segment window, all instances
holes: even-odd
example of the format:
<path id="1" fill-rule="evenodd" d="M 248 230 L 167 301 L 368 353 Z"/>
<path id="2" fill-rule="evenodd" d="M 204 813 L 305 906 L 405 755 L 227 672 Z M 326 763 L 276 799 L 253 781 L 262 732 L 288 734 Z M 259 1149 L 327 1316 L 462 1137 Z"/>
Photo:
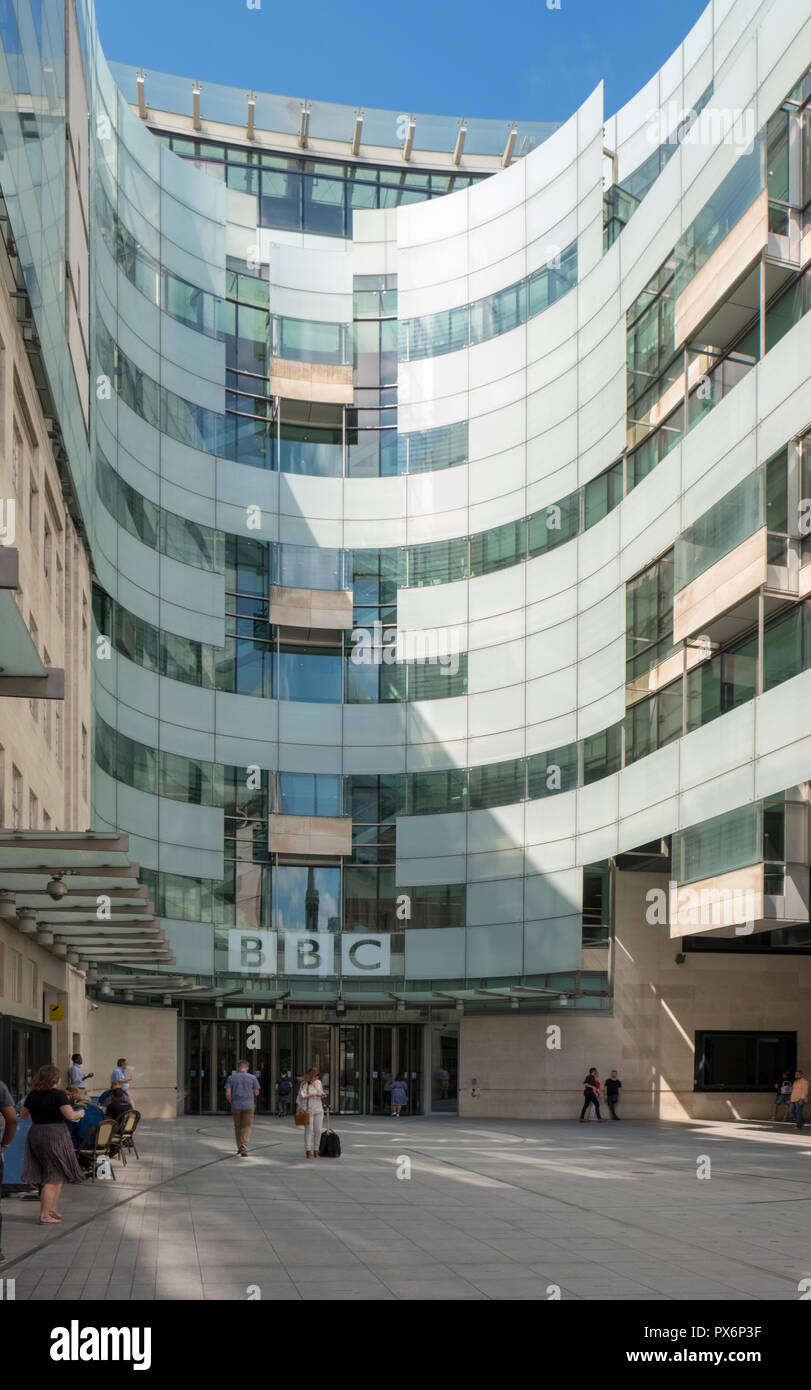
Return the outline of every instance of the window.
<path id="1" fill-rule="evenodd" d="M 63 712 L 60 704 L 56 703 L 54 714 L 55 733 L 54 748 L 57 764 L 61 767 L 63 760 Z"/>
<path id="2" fill-rule="evenodd" d="M 11 976 L 10 989 L 10 995 L 14 1002 L 21 1003 L 23 998 L 23 958 L 21 953 L 12 949 L 10 953 L 10 972 Z"/>
<path id="3" fill-rule="evenodd" d="M 277 659 L 278 664 L 277 699 L 284 701 L 303 701 L 315 703 L 340 703 L 342 698 L 342 655 L 340 650 L 326 650 L 313 647 L 286 646 L 280 648 Z"/>
<path id="4" fill-rule="evenodd" d="M 796 1033 L 765 1033 L 736 1031 L 722 1032 L 696 1031 L 694 1091 L 772 1091 L 785 1070 L 793 1076 L 796 1067 L 797 1047 Z"/>
<path id="5" fill-rule="evenodd" d="M 271 779 L 275 783 L 278 779 L 278 791 L 274 785 L 274 801 L 273 810 L 292 815 L 337 817 L 341 815 L 341 777 L 328 774 L 292 773 L 284 772 Z"/>
<path id="6" fill-rule="evenodd" d="M 22 808 L 23 786 L 22 776 L 16 766 L 13 766 L 12 773 L 12 818 L 11 816 L 12 829 L 17 830 L 22 830 Z"/>
<path id="7" fill-rule="evenodd" d="M 13 486 L 16 496 L 19 497 L 22 490 L 24 466 L 23 455 L 23 442 L 15 420 L 13 427 L 12 458 L 12 478 Z"/>
<path id="8" fill-rule="evenodd" d="M 53 536 L 47 515 L 44 519 L 43 564 L 45 581 L 50 587 L 51 583 L 53 560 Z"/>
<path id="9" fill-rule="evenodd" d="M 619 770 L 621 754 L 621 725 L 618 724 L 583 740 L 583 770 L 584 781 L 587 785 L 610 775 Z"/>
<path id="10" fill-rule="evenodd" d="M 277 931 L 298 930 L 339 931 L 341 924 L 341 872 L 339 867 L 324 866 L 314 867 L 285 865 L 277 868 L 273 876 L 272 924 Z"/>
<path id="11" fill-rule="evenodd" d="M 55 598 L 57 613 L 61 619 L 64 615 L 64 572 L 62 562 L 58 552 L 55 561 Z"/>
<path id="12" fill-rule="evenodd" d="M 81 727 L 81 762 L 82 776 L 81 780 L 82 794 L 85 801 L 89 801 L 88 770 L 88 732 L 83 724 Z"/>
<path id="13" fill-rule="evenodd" d="M 38 799 L 32 791 L 29 791 L 29 828 L 34 830 L 39 828 L 39 808 Z"/>
<path id="14" fill-rule="evenodd" d="M 53 701 L 49 700 L 42 701 L 43 713 L 43 726 L 46 743 L 49 748 L 52 746 L 52 713 Z M 46 647 L 43 651 L 43 661 L 46 667 L 50 666 L 50 658 Z"/>
<path id="15" fill-rule="evenodd" d="M 672 639 L 673 621 L 673 551 L 671 550 L 626 584 L 626 680 L 631 683 L 667 658 L 675 650 Z"/>
<path id="16" fill-rule="evenodd" d="M 34 545 L 38 546 L 39 542 L 39 494 L 32 468 L 29 489 L 29 529 L 31 540 Z"/>
<path id="17" fill-rule="evenodd" d="M 584 945 L 608 944 L 610 936 L 611 910 L 611 880 L 610 869 L 606 861 L 598 864 L 583 867 L 582 939 Z"/>
<path id="18" fill-rule="evenodd" d="M 39 637 L 38 628 L 32 614 L 29 611 L 29 618 L 28 625 L 31 638 L 36 649 L 39 650 L 38 641 Z M 38 723 L 39 702 L 33 699 L 29 699 L 29 709 L 31 716 Z"/>
<path id="19" fill-rule="evenodd" d="M 473 810 L 517 803 L 525 798 L 525 761 L 519 759 L 469 769 L 469 809 Z"/>

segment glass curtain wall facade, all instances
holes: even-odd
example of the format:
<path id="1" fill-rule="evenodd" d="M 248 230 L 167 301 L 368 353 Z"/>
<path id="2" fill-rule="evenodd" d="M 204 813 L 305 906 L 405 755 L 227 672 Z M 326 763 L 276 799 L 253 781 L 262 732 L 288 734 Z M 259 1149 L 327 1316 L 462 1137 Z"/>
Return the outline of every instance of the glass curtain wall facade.
<path id="1" fill-rule="evenodd" d="M 190 81 L 148 76 L 143 117 L 133 69 L 106 64 L 89 0 L 10 0 L 0 8 L 0 187 L 25 281 L 68 490 L 94 556 L 94 827 L 127 831 L 176 957 L 176 972 L 225 992 L 417 1007 L 434 1000 L 498 1006 L 498 991 L 578 979 L 574 1008 L 605 1008 L 604 971 L 583 975 L 583 948 L 606 941 L 612 860 L 651 839 L 646 821 L 689 862 L 740 868 L 740 836 L 701 837 L 723 817 L 757 817 L 765 800 L 811 778 L 806 723 L 786 719 L 811 682 L 805 514 L 810 323 L 811 85 L 799 33 L 807 5 L 710 6 L 655 83 L 656 139 L 638 101 L 606 119 L 597 93 L 564 124 L 527 127 L 504 168 L 492 124 L 471 122 L 461 164 L 442 119 L 418 117 L 409 168 L 381 113 L 371 113 L 359 149 L 345 108 L 314 107 L 307 151 L 291 155 L 279 98 L 258 97 L 256 135 L 247 139 L 237 91 L 203 89 L 203 118 L 229 128 L 222 142 L 194 132 Z M 713 574 L 763 540 L 762 602 L 741 612 L 733 633 L 712 606 Z M 768 74 L 750 58 L 761 25 L 781 37 Z M 752 834 L 748 864 L 766 862 L 761 835 Z"/>

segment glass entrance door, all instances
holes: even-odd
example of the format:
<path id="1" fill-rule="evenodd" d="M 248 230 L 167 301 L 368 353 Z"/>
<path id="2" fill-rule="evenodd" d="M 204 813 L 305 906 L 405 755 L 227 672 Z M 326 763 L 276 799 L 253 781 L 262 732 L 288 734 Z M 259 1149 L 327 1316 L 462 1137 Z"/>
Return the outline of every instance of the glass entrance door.
<path id="1" fill-rule="evenodd" d="M 402 1113 L 413 1115 L 421 1112 L 422 1038 L 422 1029 L 417 1025 L 399 1025 L 396 1029 L 396 1038 L 397 1048 L 395 1078 L 401 1077 L 407 1084 L 407 1101 Z"/>
<path id="2" fill-rule="evenodd" d="M 15 1103 L 21 1103 L 29 1091 L 34 1076 L 41 1066 L 47 1065 L 52 1055 L 52 1034 L 50 1026 L 9 1018 L 1 1019 L 2 1027 L 2 1052 L 7 1075 L 3 1077 L 11 1092 Z"/>
<path id="3" fill-rule="evenodd" d="M 353 1114 L 362 1113 L 362 1096 L 361 1092 L 362 1066 L 361 1052 L 364 1030 L 359 1026 L 341 1025 L 339 1031 L 339 1084 L 338 1109 L 340 1114 Z"/>
<path id="4" fill-rule="evenodd" d="M 370 1058 L 371 1064 L 369 1107 L 369 1113 L 382 1114 L 390 1112 L 389 1088 L 392 1078 L 392 1072 L 394 1047 L 393 1028 L 388 1025 L 371 1025 L 371 1039 Z"/>
<path id="5" fill-rule="evenodd" d="M 431 1046 L 431 1110 L 436 1112 L 456 1113 L 458 1106 L 458 1027 L 454 1025 L 434 1025 L 432 1029 Z"/>
<path id="6" fill-rule="evenodd" d="M 192 1114 L 205 1113 L 211 1110 L 212 1051 L 212 1023 L 207 1020 L 186 1022 L 186 1062 L 185 1111 Z"/>
<path id="7" fill-rule="evenodd" d="M 298 1078 L 311 1066 L 318 1067 L 333 1114 L 389 1114 L 391 1082 L 400 1074 L 408 1086 L 408 1100 L 404 1113 L 414 1115 L 422 1110 L 422 1026 L 413 1024 L 262 1023 L 254 1025 L 240 1020 L 187 1020 L 185 1026 L 185 1112 L 192 1114 L 226 1114 L 229 1108 L 225 1099 L 225 1080 L 244 1056 L 260 1083 L 257 1114 L 274 1114 L 276 1107 L 275 1085 L 283 1071 L 291 1073 L 293 1101 L 298 1089 Z M 455 1060 L 452 1074 L 442 1088 L 446 1096 L 456 1097 Z M 447 1047 L 442 1056 L 450 1067 L 450 1052 Z M 434 1108 L 452 1108 L 443 1104 Z"/>

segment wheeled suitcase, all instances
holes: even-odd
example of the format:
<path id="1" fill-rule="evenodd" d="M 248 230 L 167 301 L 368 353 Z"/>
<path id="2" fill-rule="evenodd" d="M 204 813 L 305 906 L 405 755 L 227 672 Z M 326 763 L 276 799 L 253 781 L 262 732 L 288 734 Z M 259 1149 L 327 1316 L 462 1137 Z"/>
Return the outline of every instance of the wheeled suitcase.
<path id="1" fill-rule="evenodd" d="M 322 1133 L 319 1146 L 319 1157 L 339 1158 L 341 1155 L 341 1145 L 339 1137 L 336 1132 L 329 1128 L 329 1112 L 327 1109 L 326 1116 L 326 1126 Z"/>

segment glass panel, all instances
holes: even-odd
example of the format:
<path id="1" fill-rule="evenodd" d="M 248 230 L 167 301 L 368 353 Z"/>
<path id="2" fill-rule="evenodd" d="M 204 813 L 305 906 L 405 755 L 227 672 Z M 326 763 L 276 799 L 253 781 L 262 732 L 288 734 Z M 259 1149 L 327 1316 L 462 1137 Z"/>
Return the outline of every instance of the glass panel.
<path id="1" fill-rule="evenodd" d="M 470 577 L 491 573 L 516 564 L 526 556 L 526 522 L 522 519 L 470 537 Z"/>
<path id="2" fill-rule="evenodd" d="M 409 552 L 408 567 L 408 583 L 409 587 L 448 583 L 466 577 L 468 573 L 468 538 L 460 538 L 455 540 L 443 541 L 412 547 Z"/>
<path id="3" fill-rule="evenodd" d="M 280 471 L 291 473 L 338 477 L 342 475 L 342 432 L 340 428 L 320 429 L 310 426 L 303 427 L 282 423 L 280 443 Z"/>
<path id="4" fill-rule="evenodd" d="M 675 564 L 674 587 L 677 592 L 706 570 L 750 536 L 765 522 L 765 481 L 763 469 L 759 469 L 749 475 L 683 533 L 675 545 Z"/>
<path id="5" fill-rule="evenodd" d="M 559 502 L 541 509 L 528 518 L 528 532 L 529 556 L 534 557 L 578 535 L 580 520 L 580 492 L 574 492 Z"/>
<path id="6" fill-rule="evenodd" d="M 672 848 L 673 875 L 679 883 L 698 881 L 759 862 L 762 858 L 762 840 L 760 806 L 755 803 L 711 819 L 674 834 Z"/>
<path id="7" fill-rule="evenodd" d="M 279 865 L 273 874 L 273 928 L 278 931 L 303 931 L 312 930 L 337 932 L 340 928 L 340 869 L 336 867 Z"/>
<path id="8" fill-rule="evenodd" d="M 341 814 L 341 778 L 335 775 L 284 772 L 279 774 L 280 794 L 280 812 L 300 816 L 319 816 L 336 817 Z"/>
<path id="9" fill-rule="evenodd" d="M 340 652 L 325 652 L 303 647 L 299 648 L 288 647 L 278 652 L 277 698 L 281 700 L 340 703 L 342 698 L 342 656 Z"/>
<path id="10" fill-rule="evenodd" d="M 467 802 L 467 772 L 463 769 L 454 769 L 450 771 L 418 773 L 412 774 L 408 780 L 409 786 L 409 797 L 408 814 L 441 813 L 465 809 Z"/>
<path id="11" fill-rule="evenodd" d="M 525 798 L 525 778 L 526 764 L 522 758 L 501 763 L 469 769 L 469 809 L 473 810 L 516 803 Z"/>
<path id="12" fill-rule="evenodd" d="M 622 726 L 619 724 L 583 740 L 584 775 L 584 784 L 590 784 L 619 770 L 621 758 L 621 734 Z"/>
<path id="13" fill-rule="evenodd" d="M 769 199 L 785 204 L 789 203 L 789 112 L 779 111 L 769 119 L 767 126 L 767 183 Z"/>
<path id="14" fill-rule="evenodd" d="M 587 530 L 599 521 L 617 506 L 622 499 L 623 473 L 623 466 L 621 461 L 585 486 L 585 504 L 584 525 Z"/>
<path id="15" fill-rule="evenodd" d="M 302 229 L 302 179 L 299 174 L 288 171 L 271 171 L 264 169 L 262 176 L 262 195 L 260 201 L 260 222 L 261 226 L 295 229 Z"/>
<path id="16" fill-rule="evenodd" d="M 579 773 L 578 744 L 573 744 L 542 754 L 529 756 L 527 794 L 530 799 L 536 799 L 562 791 L 570 790 L 578 785 Z"/>
<path id="17" fill-rule="evenodd" d="M 433 1112 L 456 1113 L 458 1092 L 458 1025 L 444 1025 L 434 1024 L 431 1028 L 431 1097 L 430 1107 Z"/>
<path id="18" fill-rule="evenodd" d="M 784 617 L 768 626 L 764 633 L 764 690 L 768 690 L 802 671 L 801 628 L 801 612 L 798 606 Z"/>

